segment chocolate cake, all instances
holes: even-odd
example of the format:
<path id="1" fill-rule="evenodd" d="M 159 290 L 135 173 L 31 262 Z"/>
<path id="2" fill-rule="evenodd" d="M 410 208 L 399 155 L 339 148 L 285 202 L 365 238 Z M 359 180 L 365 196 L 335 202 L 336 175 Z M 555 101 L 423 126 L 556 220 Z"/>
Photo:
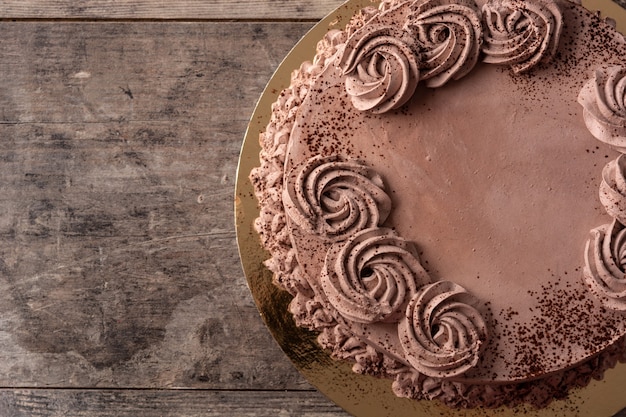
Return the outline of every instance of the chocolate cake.
<path id="1" fill-rule="evenodd" d="M 261 137 L 261 165 L 250 174 L 261 209 L 255 227 L 271 257 L 266 263 L 278 285 L 293 296 L 289 310 L 298 325 L 319 333 L 318 341 L 335 359 L 353 362 L 353 371 L 389 379 L 396 396 L 440 401 L 452 407 L 493 407 L 530 403 L 539 408 L 583 386 L 626 357 L 626 41 L 611 23 L 568 0 L 387 0 L 354 16 L 344 30 L 331 30 L 319 43 L 314 61 L 303 63 L 272 108 L 271 122 Z"/>

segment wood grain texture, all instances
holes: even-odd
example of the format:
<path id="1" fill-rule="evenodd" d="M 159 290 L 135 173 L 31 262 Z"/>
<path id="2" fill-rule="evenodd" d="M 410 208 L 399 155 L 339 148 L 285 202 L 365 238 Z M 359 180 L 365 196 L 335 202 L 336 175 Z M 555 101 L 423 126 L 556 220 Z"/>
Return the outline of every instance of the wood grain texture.
<path id="1" fill-rule="evenodd" d="M 0 390 L 0 411 L 3 417 L 47 417 L 52 416 L 75 417 L 219 417 L 225 416 L 250 417 L 349 417 L 349 415 L 334 405 L 317 392 L 305 391 L 288 392 L 284 391 L 216 391 L 194 390 L 53 390 L 44 389 L 34 390 L 23 389 L 19 390 Z M 626 417 L 626 412 L 622 411 L 613 417 Z M 464 415 L 461 410 L 458 415 Z"/>
<path id="2" fill-rule="evenodd" d="M 253 417 L 349 417 L 346 413 L 330 403 L 320 393 L 307 391 L 299 392 L 256 391 L 251 392 L 233 391 L 214 391 L 108 390 L 0 390 L 0 411 L 3 417 L 45 417 L 49 416 L 80 417 L 218 417 L 226 416 Z"/>
<path id="3" fill-rule="evenodd" d="M 0 64 L 0 171 L 0 387 L 117 387 L 150 388 L 184 387 L 231 389 L 300 389 L 307 386 L 276 346 L 259 317 L 240 267 L 233 224 L 234 177 L 242 138 L 255 101 L 281 58 L 311 25 L 302 23 L 141 23 L 48 23 L 4 22 L 0 24 L 1 56 L 11 57 Z"/>
<path id="4" fill-rule="evenodd" d="M 254 19 L 314 20 L 328 13 L 340 1 L 99 2 L 1 2 L 0 83 L 0 387 L 0 416 L 288 416 L 347 416 L 344 412 L 314 391 L 292 367 L 261 321 L 239 265 L 233 222 L 234 179 L 240 146 L 253 106 L 274 69 L 312 23 L 261 23 Z M 144 22 L 140 19 L 181 20 L 177 22 Z M 253 20 L 248 22 L 223 22 L 227 19 Z M 81 21 L 108 19 L 100 24 Z M 11 18 L 37 20 L 11 22 Z M 64 23 L 52 19 L 75 19 Z"/>
<path id="5" fill-rule="evenodd" d="M 22 0 L 0 0 L 0 18 L 11 19 L 156 19 L 160 20 L 177 19 L 189 20 L 208 19 L 256 19 L 318 20 L 343 3 L 343 0 L 250 0 L 246 1 L 224 0 L 192 0 L 174 1 L 152 0 L 118 0 L 114 2 L 107 0 L 85 0 L 78 2 L 63 0 L 46 0 L 42 1 Z"/>

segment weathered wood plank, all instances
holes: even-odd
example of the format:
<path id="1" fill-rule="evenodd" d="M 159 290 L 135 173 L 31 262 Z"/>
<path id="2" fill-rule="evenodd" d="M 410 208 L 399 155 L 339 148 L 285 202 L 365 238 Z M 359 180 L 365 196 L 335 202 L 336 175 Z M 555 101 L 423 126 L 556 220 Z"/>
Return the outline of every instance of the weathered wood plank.
<path id="1" fill-rule="evenodd" d="M 240 139 L 257 98 L 271 74 L 291 47 L 311 27 L 310 23 L 114 23 L 1 22 L 0 33 L 3 41 L 0 45 L 0 72 L 3 77 L 3 88 L 0 92 L 0 122 L 9 123 L 32 122 L 42 123 L 177 120 L 194 120 L 194 125 L 210 125 L 222 139 L 227 135 Z"/>
<path id="2" fill-rule="evenodd" d="M 0 390 L 0 412 L 3 417 L 38 417 L 61 416 L 84 417 L 164 417 L 168 416 L 203 417 L 222 417 L 226 416 L 249 417 L 267 417 L 288 416 L 311 417 L 345 417 L 349 415 L 338 407 L 330 404 L 320 393 L 308 391 L 293 392 L 277 391 L 199 391 L 103 390 Z"/>
<path id="3" fill-rule="evenodd" d="M 0 387 L 185 387 L 231 389 L 292 389 L 309 388 L 275 344 L 260 319 L 239 266 L 233 223 L 234 178 L 240 146 L 250 113 L 273 69 L 311 24 L 223 23 L 117 23 L 1 22 L 0 56 L 0 191 Z"/>
<path id="4" fill-rule="evenodd" d="M 319 417 L 346 417 L 350 415 L 315 391 L 225 391 L 189 390 L 51 390 L 44 389 L 36 390 L 0 390 L 0 412 L 3 417 L 48 417 L 52 416 L 75 417 L 181 417 L 222 417 L 226 416 L 247 417 L 274 417 L 278 416 Z M 626 410 L 623 410 L 612 417 L 626 417 Z M 458 415 L 464 415 L 461 410 Z"/>
<path id="5" fill-rule="evenodd" d="M 70 0 L 0 0 L 0 19 L 108 19 L 193 20 L 221 20 L 234 19 L 257 20 L 273 19 L 288 20 L 319 20 L 344 3 L 344 0 L 249 0 L 245 1 L 229 0 L 182 0 L 173 2 L 164 0 L 118 0 L 114 2 L 107 0 L 84 0 L 78 3 Z M 583 0 L 583 4 L 591 10 L 601 9 L 611 17 L 611 12 L 626 7 L 626 0 Z"/>
<path id="6" fill-rule="evenodd" d="M 156 19 L 181 19 L 186 20 L 209 19 L 258 19 L 319 20 L 343 3 L 343 0 L 250 0 L 245 2 L 234 0 L 194 0 L 176 1 L 154 0 L 119 0 L 112 3 L 110 0 L 85 0 L 78 3 L 73 1 L 61 0 L 30 1 L 25 0 L 0 0 L 0 18 L 11 19 Z"/>

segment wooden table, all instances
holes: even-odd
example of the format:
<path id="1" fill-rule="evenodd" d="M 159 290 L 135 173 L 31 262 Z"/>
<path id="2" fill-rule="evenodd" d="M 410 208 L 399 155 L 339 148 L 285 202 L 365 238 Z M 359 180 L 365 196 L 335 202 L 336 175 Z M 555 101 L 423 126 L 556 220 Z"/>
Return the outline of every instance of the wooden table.
<path id="1" fill-rule="evenodd" d="M 260 318 L 240 267 L 235 237 L 233 205 L 236 166 L 246 126 L 264 86 L 286 53 L 315 22 L 339 5 L 342 0 L 218 0 L 188 1 L 128 0 L 42 1 L 0 0 L 0 268 L 0 416 L 347 416 L 305 382 L 280 350 Z"/>
<path id="2" fill-rule="evenodd" d="M 239 152 L 249 116 L 268 79 L 288 51 L 315 22 L 339 5 L 343 0 L 188 0 L 184 1 L 132 0 L 49 0 L 45 1 L 1 0 L 0 5 L 0 291 L 0 417 L 63 416 L 161 417 L 166 416 L 286 416 L 331 417 L 348 416 L 305 382 L 281 352 L 260 319 L 239 264 L 233 220 L 234 181 Z"/>

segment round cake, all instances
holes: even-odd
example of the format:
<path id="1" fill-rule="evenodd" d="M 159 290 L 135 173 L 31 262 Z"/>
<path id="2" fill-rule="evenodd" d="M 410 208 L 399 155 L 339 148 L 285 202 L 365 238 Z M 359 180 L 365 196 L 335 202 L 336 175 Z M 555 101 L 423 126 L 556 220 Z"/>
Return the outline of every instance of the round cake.
<path id="1" fill-rule="evenodd" d="M 294 296 L 289 309 L 298 325 L 319 332 L 318 342 L 338 360 L 354 362 L 353 371 L 389 379 L 396 396 L 440 401 L 452 407 L 493 407 L 529 403 L 539 408 L 602 375 L 619 361 L 626 361 L 626 187 L 626 139 L 626 42 L 610 23 L 568 0 L 389 0 L 355 15 L 344 30 L 332 30 L 320 41 L 314 61 L 303 63 L 272 108 L 271 122 L 261 137 L 261 165 L 250 174 L 261 209 L 255 226 L 271 258 L 265 263 L 274 274 L 274 282 Z"/>

